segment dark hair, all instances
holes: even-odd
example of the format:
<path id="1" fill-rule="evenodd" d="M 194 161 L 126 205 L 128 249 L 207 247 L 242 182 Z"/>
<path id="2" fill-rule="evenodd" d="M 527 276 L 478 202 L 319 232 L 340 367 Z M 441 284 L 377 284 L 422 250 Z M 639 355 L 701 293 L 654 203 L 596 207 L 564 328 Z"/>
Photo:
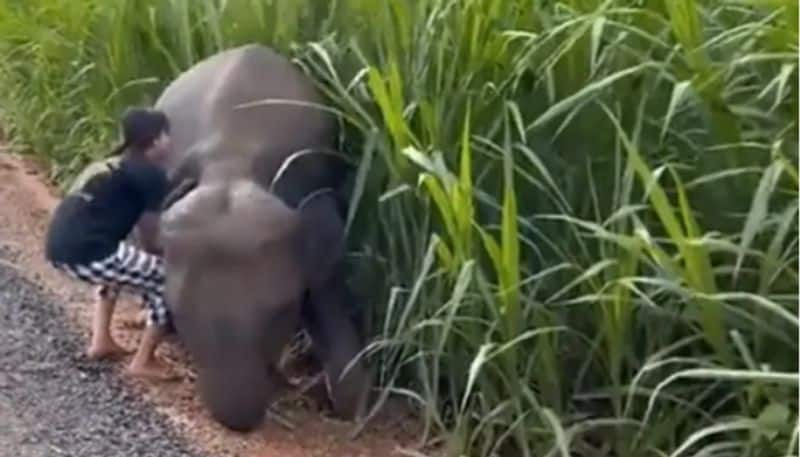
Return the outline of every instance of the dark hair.
<path id="1" fill-rule="evenodd" d="M 123 153 L 126 149 L 131 148 L 137 151 L 142 151 L 150 147 L 157 138 L 164 132 L 168 133 L 170 126 L 169 121 L 165 113 L 159 110 L 140 108 L 128 108 L 122 116 L 121 122 L 123 138 L 123 142 L 114 151 L 111 155 L 117 155 Z"/>

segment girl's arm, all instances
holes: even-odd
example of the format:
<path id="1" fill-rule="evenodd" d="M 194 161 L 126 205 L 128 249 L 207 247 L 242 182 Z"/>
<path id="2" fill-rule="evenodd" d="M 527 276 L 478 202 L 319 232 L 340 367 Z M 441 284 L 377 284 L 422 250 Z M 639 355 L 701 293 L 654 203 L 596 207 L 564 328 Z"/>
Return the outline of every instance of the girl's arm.
<path id="1" fill-rule="evenodd" d="M 160 212 L 144 212 L 138 222 L 136 228 L 136 238 L 141 248 L 147 252 L 157 255 L 163 255 L 163 249 L 160 245 L 158 237 Z"/>

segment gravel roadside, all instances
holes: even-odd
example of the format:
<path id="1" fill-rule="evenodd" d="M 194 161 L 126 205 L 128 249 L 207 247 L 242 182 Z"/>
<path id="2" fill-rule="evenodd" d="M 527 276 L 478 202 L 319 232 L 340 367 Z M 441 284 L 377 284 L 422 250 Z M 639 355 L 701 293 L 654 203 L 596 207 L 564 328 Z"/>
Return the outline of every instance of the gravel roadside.
<path id="1" fill-rule="evenodd" d="M 66 325 L 53 296 L 26 279 L 14 268 L 16 254 L 7 247 L 0 250 L 0 457 L 73 456 L 77 457 L 148 456 L 170 457 L 199 455 L 189 451 L 167 424 L 165 419 L 125 386 L 107 363 L 88 361 L 83 355 L 83 340 Z"/>

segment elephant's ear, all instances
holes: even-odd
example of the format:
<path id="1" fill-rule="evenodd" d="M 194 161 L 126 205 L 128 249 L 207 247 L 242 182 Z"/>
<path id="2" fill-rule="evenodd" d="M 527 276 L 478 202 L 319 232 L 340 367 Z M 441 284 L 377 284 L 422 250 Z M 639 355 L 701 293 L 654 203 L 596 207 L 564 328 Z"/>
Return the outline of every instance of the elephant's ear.
<path id="1" fill-rule="evenodd" d="M 302 230 L 302 238 L 301 257 L 303 269 L 309 276 L 309 280 L 312 286 L 319 284 L 327 279 L 330 273 L 343 258 L 345 247 L 345 240 L 344 223 L 337 209 L 337 202 L 333 192 L 329 189 L 323 189 L 314 192 L 300 202 L 298 208 Z"/>
<path id="2" fill-rule="evenodd" d="M 299 208 L 301 203 L 311 197 L 313 192 L 322 189 L 329 189 L 336 190 L 342 187 L 348 176 L 355 168 L 347 156 L 329 148 L 312 148 L 296 151 L 285 159 L 276 172 L 269 185 L 269 190 L 287 203 L 290 207 Z"/>

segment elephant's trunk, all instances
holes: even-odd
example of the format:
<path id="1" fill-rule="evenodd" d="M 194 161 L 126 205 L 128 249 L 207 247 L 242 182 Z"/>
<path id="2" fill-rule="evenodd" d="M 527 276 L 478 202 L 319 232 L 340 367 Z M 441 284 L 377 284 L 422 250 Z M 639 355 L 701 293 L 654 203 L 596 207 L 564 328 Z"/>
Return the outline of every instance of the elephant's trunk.
<path id="1" fill-rule="evenodd" d="M 195 308 L 191 313 L 187 310 L 176 313 L 176 328 L 198 370 L 197 386 L 201 397 L 215 419 L 230 429 L 242 432 L 253 430 L 260 424 L 270 403 L 281 393 L 284 384 L 273 368 L 280 350 L 289 339 L 292 331 L 299 321 L 299 306 L 292 303 L 262 306 L 248 300 L 238 300 L 234 298 L 227 302 L 213 295 L 213 291 L 206 290 L 206 297 L 180 303 Z M 235 291 L 225 287 L 224 294 L 233 296 Z M 221 312 L 207 309 L 212 306 L 225 309 Z"/>
<path id="2" fill-rule="evenodd" d="M 196 331 L 191 329 L 192 322 L 185 322 L 182 333 L 189 336 L 185 342 L 191 353 L 198 355 L 196 362 L 198 369 L 198 392 L 215 419 L 230 429 L 241 432 L 248 432 L 260 426 L 273 393 L 268 381 L 267 365 L 262 356 L 255 351 L 251 344 L 235 344 L 231 341 L 209 341 L 205 351 L 198 350 L 196 340 L 199 336 Z"/>

